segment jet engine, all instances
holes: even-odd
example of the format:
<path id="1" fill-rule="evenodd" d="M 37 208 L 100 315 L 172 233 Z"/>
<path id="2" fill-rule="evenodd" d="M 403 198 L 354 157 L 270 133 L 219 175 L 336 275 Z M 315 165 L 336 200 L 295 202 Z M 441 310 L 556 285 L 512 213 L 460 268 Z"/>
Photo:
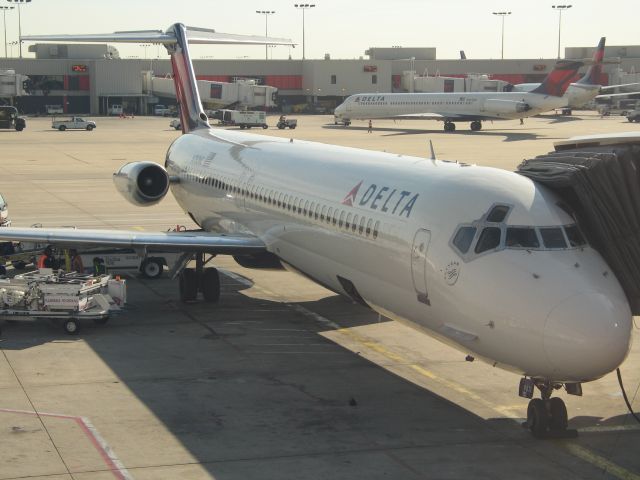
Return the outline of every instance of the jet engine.
<path id="1" fill-rule="evenodd" d="M 521 101 L 494 99 L 487 99 L 484 104 L 484 108 L 485 112 L 500 114 L 507 114 L 522 113 L 531 110 L 531 106 L 525 102 Z"/>
<path id="2" fill-rule="evenodd" d="M 166 170 L 161 166 L 153 162 L 147 161 L 128 163 L 121 167 L 113 176 L 114 183 L 117 189 L 127 201 L 137 206 L 151 206 L 157 204 L 165 196 L 169 189 L 170 179 Z"/>

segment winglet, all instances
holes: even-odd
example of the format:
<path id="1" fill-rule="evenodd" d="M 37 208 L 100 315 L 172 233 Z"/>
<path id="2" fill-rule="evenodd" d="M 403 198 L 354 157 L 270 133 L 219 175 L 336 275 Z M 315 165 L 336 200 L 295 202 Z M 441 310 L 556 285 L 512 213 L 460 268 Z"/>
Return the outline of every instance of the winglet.
<path id="1" fill-rule="evenodd" d="M 562 60 L 557 62 L 553 69 L 536 89 L 532 90 L 532 93 L 536 93 L 546 95 L 562 97 L 578 71 L 584 64 L 583 62 L 564 60 Z"/>
<path id="2" fill-rule="evenodd" d="M 435 160 L 437 159 L 436 156 L 434 149 L 433 144 L 431 140 L 429 140 L 430 151 L 430 155 L 429 159 L 431 160 Z"/>

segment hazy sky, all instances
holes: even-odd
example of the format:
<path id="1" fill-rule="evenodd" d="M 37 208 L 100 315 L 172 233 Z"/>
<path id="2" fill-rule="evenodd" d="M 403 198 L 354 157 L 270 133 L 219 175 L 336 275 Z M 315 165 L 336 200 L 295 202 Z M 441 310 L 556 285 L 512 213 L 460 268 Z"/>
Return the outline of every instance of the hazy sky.
<path id="1" fill-rule="evenodd" d="M 551 7 L 557 2 L 534 0 L 396 0 L 390 1 L 368 0 L 318 0 L 316 7 L 305 11 L 306 58 L 322 58 L 326 52 L 333 58 L 359 58 L 371 46 L 437 47 L 437 58 L 458 58 L 458 51 L 464 49 L 468 58 L 500 58 L 501 18 L 493 15 L 494 11 L 512 11 L 511 15 L 505 17 L 505 58 L 556 58 L 558 36 L 558 12 Z M 21 8 L 23 34 L 86 33 L 108 33 L 118 30 L 163 29 L 176 22 L 232 33 L 264 34 L 266 16 L 257 14 L 255 10 L 273 10 L 277 13 L 268 17 L 269 35 L 290 38 L 299 45 L 293 49 L 283 46 L 269 49 L 273 58 L 302 58 L 302 12 L 294 7 L 294 1 L 274 0 L 260 1 L 192 0 L 33 0 Z M 577 0 L 562 15 L 562 53 L 565 46 L 595 46 L 601 36 L 607 36 L 607 45 L 640 45 L 638 22 L 640 6 L 637 0 Z M 234 58 L 264 58 L 265 47 L 228 47 L 214 46 L 193 46 L 193 57 Z M 6 14 L 8 41 L 17 40 L 18 16 L 15 9 Z M 145 49 L 139 45 L 116 45 L 123 57 L 133 56 L 145 58 Z M 146 50 L 147 58 L 159 53 L 155 46 Z M 16 5 L 5 0 L 0 0 L 0 5 Z"/>

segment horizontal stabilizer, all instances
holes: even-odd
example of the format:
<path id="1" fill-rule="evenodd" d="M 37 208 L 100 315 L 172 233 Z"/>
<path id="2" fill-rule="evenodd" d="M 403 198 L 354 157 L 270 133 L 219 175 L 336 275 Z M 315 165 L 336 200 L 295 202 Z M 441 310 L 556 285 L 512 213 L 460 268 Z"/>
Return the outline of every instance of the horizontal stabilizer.
<path id="1" fill-rule="evenodd" d="M 170 29 L 165 32 L 158 30 L 125 31 L 108 34 L 48 35 L 34 35 L 22 36 L 21 39 L 25 41 L 88 42 L 95 42 L 102 43 L 106 42 L 121 43 L 152 43 L 169 45 L 178 43 L 174 30 Z M 192 44 L 216 44 L 263 45 L 267 44 L 274 45 L 296 45 L 289 39 L 259 36 L 220 33 L 213 30 L 190 27 L 187 27 L 187 41 Z"/>

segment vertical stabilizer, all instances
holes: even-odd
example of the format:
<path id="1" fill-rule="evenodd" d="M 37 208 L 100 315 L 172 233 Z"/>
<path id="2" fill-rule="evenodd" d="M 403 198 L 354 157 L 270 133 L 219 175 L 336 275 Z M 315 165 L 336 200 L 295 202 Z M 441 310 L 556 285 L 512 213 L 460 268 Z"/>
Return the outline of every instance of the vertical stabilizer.
<path id="1" fill-rule="evenodd" d="M 553 70 L 549 73 L 542 83 L 535 89 L 531 93 L 562 97 L 570 84 L 574 79 L 578 71 L 584 64 L 583 62 L 563 60 L 556 63 Z"/>
<path id="2" fill-rule="evenodd" d="M 602 64 L 604 56 L 606 37 L 602 37 L 593 55 L 592 64 L 584 75 L 577 83 L 583 85 L 600 85 L 600 81 L 602 74 Z"/>

